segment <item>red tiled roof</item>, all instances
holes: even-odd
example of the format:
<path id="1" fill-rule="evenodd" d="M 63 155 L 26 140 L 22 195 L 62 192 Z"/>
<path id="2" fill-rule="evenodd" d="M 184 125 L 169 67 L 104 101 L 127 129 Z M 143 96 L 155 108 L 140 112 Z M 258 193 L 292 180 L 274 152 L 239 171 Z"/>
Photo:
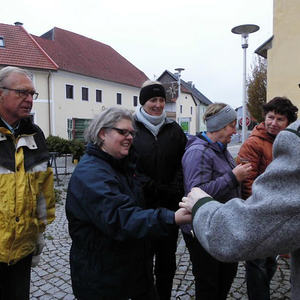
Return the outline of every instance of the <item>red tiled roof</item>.
<path id="1" fill-rule="evenodd" d="M 4 38 L 5 47 L 0 47 L 0 65 L 7 65 L 23 67 L 32 68 L 44 69 L 51 70 L 57 70 L 58 66 L 36 42 L 31 35 L 27 33 L 25 29 L 21 26 L 2 24 L 0 22 L 0 36 Z"/>
<path id="2" fill-rule="evenodd" d="M 112 48 L 109 46 L 102 43 L 78 34 L 55 27 L 51 30 L 40 37 L 34 36 L 34 38 L 49 55 L 59 66 L 59 69 L 75 73 L 97 78 L 114 82 L 122 83 L 130 86 L 141 87 L 142 83 L 148 79 L 146 75 L 127 60 Z"/>

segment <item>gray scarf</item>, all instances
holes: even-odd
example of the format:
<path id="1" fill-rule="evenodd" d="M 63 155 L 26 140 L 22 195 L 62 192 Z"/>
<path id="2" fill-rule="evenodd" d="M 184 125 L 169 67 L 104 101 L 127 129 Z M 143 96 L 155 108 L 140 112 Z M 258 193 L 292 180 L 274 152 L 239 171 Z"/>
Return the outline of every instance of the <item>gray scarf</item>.
<path id="1" fill-rule="evenodd" d="M 148 114 L 143 108 L 144 107 L 138 107 L 136 110 L 136 116 L 137 120 L 143 123 L 147 129 L 149 129 L 154 136 L 158 136 L 157 135 L 161 127 L 165 122 L 166 118 L 166 114 L 164 110 L 160 116 L 153 116 Z"/>

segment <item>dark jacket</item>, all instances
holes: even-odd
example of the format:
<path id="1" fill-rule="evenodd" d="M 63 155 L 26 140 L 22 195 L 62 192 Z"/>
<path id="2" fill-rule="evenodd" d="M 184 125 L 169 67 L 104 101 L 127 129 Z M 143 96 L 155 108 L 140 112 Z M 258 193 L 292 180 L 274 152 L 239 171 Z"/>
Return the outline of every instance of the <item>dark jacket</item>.
<path id="1" fill-rule="evenodd" d="M 173 210 L 177 210 L 179 202 L 184 194 L 181 161 L 184 151 L 186 143 L 186 137 L 180 126 L 173 120 L 167 119 L 165 124 L 161 127 L 159 132 L 156 137 L 146 128 L 142 122 L 135 120 L 137 130 L 137 134 L 133 143 L 137 158 L 137 177 L 143 188 L 147 208 L 151 208 L 164 207 Z"/>
<path id="2" fill-rule="evenodd" d="M 166 209 L 148 210 L 142 210 L 139 206 L 140 193 L 136 185 L 133 170 L 127 159 L 117 160 L 100 150 L 98 146 L 89 144 L 87 148 L 87 152 L 83 157 L 73 173 L 69 184 L 66 203 L 66 212 L 69 223 L 69 230 L 72 240 L 70 259 L 72 283 L 74 294 L 80 299 L 97 299 L 101 296 L 116 297 L 131 297 L 146 292 L 152 285 L 151 260 L 147 250 L 148 244 L 146 237 L 165 236 L 174 225 L 174 213 Z"/>
<path id="3" fill-rule="evenodd" d="M 183 157 L 182 162 L 184 176 L 185 190 L 186 194 L 190 191 L 192 187 L 199 187 L 220 202 L 224 203 L 231 199 L 240 195 L 240 190 L 238 181 L 232 171 L 236 164 L 225 146 L 222 150 L 218 143 L 210 143 L 200 134 L 197 136 L 191 136 L 189 139 L 186 147 L 186 151 Z"/>
<path id="4" fill-rule="evenodd" d="M 252 168 L 250 172 L 250 177 L 242 182 L 242 198 L 247 199 L 252 193 L 252 185 L 254 181 L 257 177 L 263 173 L 272 160 L 272 150 L 273 144 L 275 137 L 267 133 L 264 121 L 254 128 L 249 138 L 242 145 L 238 154 L 237 161 L 239 164 L 241 161 L 241 159 L 245 159 L 251 163 Z"/>

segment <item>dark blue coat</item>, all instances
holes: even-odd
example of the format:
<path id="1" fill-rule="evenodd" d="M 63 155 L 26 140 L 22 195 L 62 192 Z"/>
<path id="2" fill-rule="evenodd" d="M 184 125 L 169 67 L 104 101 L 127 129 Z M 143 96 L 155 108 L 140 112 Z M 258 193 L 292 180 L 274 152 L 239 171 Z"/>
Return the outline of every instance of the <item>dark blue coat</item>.
<path id="1" fill-rule="evenodd" d="M 162 237 L 167 235 L 169 231 L 174 225 L 174 212 L 164 209 L 152 209 L 144 210 L 139 206 L 140 194 L 135 181 L 133 169 L 128 162 L 128 159 L 117 160 L 101 150 L 97 146 L 89 144 L 87 152 L 80 161 L 71 178 L 68 189 L 66 204 L 66 212 L 69 223 L 69 230 L 72 240 L 70 259 L 72 283 L 74 294 L 80 299 L 96 299 L 100 296 L 119 297 L 132 297 L 146 292 L 153 285 L 152 278 L 151 257 L 148 252 L 148 237 Z"/>

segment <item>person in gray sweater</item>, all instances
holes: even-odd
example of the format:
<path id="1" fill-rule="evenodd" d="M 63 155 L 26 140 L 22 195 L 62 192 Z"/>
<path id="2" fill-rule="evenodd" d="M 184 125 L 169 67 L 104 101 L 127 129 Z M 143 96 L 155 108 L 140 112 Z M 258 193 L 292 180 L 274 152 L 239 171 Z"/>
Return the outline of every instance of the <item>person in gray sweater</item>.
<path id="1" fill-rule="evenodd" d="M 199 188 L 193 188 L 187 197 L 183 198 L 179 205 L 193 213 L 193 227 L 196 237 L 208 252 L 217 259 L 226 262 L 230 262 L 262 258 L 280 253 L 291 253 L 291 283 L 292 287 L 291 296 L 292 300 L 300 299 L 300 121 L 296 121 L 278 134 L 273 145 L 273 160 L 264 173 L 255 180 L 252 189 L 252 195 L 246 200 L 235 198 L 223 204 L 213 199 L 206 193 Z"/>

